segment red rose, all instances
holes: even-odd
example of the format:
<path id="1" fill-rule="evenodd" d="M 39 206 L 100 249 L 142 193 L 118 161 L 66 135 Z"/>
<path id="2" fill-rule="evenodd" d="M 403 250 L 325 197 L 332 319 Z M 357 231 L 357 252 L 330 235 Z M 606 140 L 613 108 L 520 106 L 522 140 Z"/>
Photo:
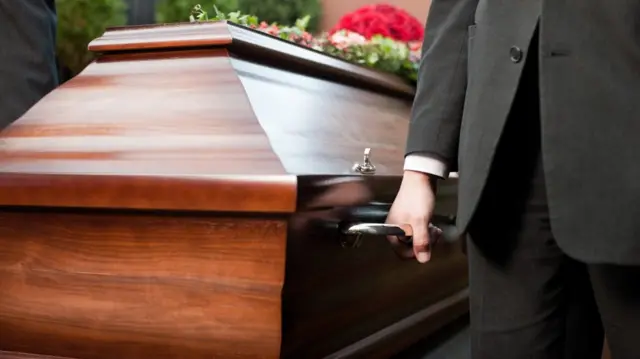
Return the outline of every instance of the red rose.
<path id="1" fill-rule="evenodd" d="M 424 30 L 422 25 L 419 21 L 404 10 L 388 4 L 377 4 L 373 5 L 367 5 L 343 16 L 337 24 L 331 29 L 330 34 L 334 33 L 341 30 L 346 30 L 358 33 L 368 38 L 376 35 L 380 35 L 392 38 L 399 41 L 421 41 L 424 35 Z"/>

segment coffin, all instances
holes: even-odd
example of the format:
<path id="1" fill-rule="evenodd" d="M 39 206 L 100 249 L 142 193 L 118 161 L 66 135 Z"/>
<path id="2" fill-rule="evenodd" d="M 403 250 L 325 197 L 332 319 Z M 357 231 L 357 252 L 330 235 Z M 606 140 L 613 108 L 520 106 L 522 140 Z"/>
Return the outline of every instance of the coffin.
<path id="1" fill-rule="evenodd" d="M 89 45 L 100 57 L 78 76 L 51 93 L 0 135 L 0 348 L 6 356 L 22 353 L 83 359 L 172 358 L 386 358 L 467 312 L 467 263 L 458 243 L 438 243 L 429 265 L 399 259 L 383 236 L 344 234 L 344 223 L 381 223 L 399 187 L 413 87 L 390 75 L 363 68 L 237 25 L 220 22 L 111 29 Z M 439 189 L 437 225 L 448 226 L 456 206 L 455 178 L 443 183 Z M 370 151 L 366 164 L 362 155 L 368 147 Z"/>

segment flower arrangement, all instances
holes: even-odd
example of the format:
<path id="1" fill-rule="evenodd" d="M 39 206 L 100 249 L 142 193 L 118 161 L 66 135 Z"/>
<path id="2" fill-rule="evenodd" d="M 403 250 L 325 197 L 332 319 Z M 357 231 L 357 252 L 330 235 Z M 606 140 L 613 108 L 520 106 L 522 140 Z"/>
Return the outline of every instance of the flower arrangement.
<path id="1" fill-rule="evenodd" d="M 362 7 L 350 13 L 345 14 L 329 33 L 334 33 L 338 31 L 345 30 L 355 32 L 369 39 L 377 35 L 379 35 L 403 42 L 407 43 L 417 41 L 422 41 L 424 34 L 423 25 L 414 17 L 402 9 L 391 5 L 383 4 L 375 4 Z"/>
<path id="2" fill-rule="evenodd" d="M 329 32 L 314 36 L 307 31 L 310 16 L 299 19 L 291 26 L 285 26 L 275 23 L 270 24 L 259 20 L 256 16 L 244 14 L 238 12 L 224 13 L 214 6 L 214 16 L 210 18 L 208 14 L 199 4 L 193 8 L 190 18 L 191 22 L 204 21 L 228 21 L 252 28 L 282 39 L 323 52 L 350 62 L 398 75 L 413 83 L 416 81 L 422 43 L 418 40 L 424 35 L 421 26 L 416 30 L 412 21 L 404 18 L 404 11 L 385 5 L 374 5 L 376 11 L 387 11 L 387 22 L 380 21 L 376 26 L 380 28 L 384 27 L 397 29 L 380 34 L 375 33 L 377 27 L 365 28 L 357 22 L 353 17 L 343 17 L 344 22 L 364 33 L 340 27 L 340 23 Z M 368 15 L 371 9 L 361 12 Z M 412 24 L 404 27 L 400 24 Z M 401 39 L 412 39 L 407 42 Z"/>
<path id="3" fill-rule="evenodd" d="M 297 20 L 293 26 L 283 26 L 276 23 L 269 23 L 259 20 L 257 16 L 244 14 L 238 11 L 227 13 L 222 13 L 214 4 L 214 16 L 210 19 L 208 14 L 200 5 L 196 5 L 192 10 L 190 17 L 190 22 L 207 21 L 228 21 L 252 28 L 276 37 L 296 43 L 304 46 L 319 49 L 318 41 L 306 30 L 310 20 L 310 15 Z"/>
<path id="4" fill-rule="evenodd" d="M 413 46 L 408 43 L 396 41 L 391 38 L 380 35 L 374 35 L 368 39 L 364 36 L 358 33 L 347 30 L 340 30 L 330 34 L 326 34 L 319 40 L 321 45 L 321 51 L 336 57 L 355 63 L 398 75 L 412 82 L 416 81 L 420 55 L 420 46 Z"/>

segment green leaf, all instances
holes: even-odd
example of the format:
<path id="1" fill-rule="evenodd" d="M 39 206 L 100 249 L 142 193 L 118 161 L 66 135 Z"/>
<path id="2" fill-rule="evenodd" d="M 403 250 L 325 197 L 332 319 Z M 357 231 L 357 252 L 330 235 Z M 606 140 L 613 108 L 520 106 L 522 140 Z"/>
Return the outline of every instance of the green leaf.
<path id="1" fill-rule="evenodd" d="M 307 15 L 302 18 L 297 19 L 295 23 L 295 27 L 299 29 L 304 31 L 309 25 L 310 19 L 311 21 L 311 16 L 309 15 Z"/>
<path id="2" fill-rule="evenodd" d="M 375 65 L 379 60 L 380 58 L 378 54 L 376 53 L 370 53 L 367 58 L 367 63 L 371 65 Z"/>
<path id="3" fill-rule="evenodd" d="M 214 13 L 215 13 L 216 19 L 221 20 L 225 20 L 226 18 L 225 14 L 220 11 L 216 5 L 213 5 Z"/>

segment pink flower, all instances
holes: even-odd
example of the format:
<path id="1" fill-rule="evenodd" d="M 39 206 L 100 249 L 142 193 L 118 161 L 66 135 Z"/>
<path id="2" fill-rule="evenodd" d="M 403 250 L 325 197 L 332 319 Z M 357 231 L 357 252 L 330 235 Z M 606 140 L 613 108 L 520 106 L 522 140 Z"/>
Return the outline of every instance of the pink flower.
<path id="1" fill-rule="evenodd" d="M 329 42 L 338 49 L 342 50 L 350 46 L 358 45 L 362 45 L 366 43 L 367 39 L 363 36 L 355 32 L 345 30 L 341 30 L 332 34 L 329 38 Z"/>
<path id="2" fill-rule="evenodd" d="M 271 35 L 277 36 L 279 33 L 279 28 L 276 26 L 273 25 L 263 30 L 266 32 Z"/>
<path id="3" fill-rule="evenodd" d="M 309 33 L 307 32 L 303 32 L 302 34 L 302 38 L 304 41 L 311 42 L 313 40 L 313 36 Z"/>

